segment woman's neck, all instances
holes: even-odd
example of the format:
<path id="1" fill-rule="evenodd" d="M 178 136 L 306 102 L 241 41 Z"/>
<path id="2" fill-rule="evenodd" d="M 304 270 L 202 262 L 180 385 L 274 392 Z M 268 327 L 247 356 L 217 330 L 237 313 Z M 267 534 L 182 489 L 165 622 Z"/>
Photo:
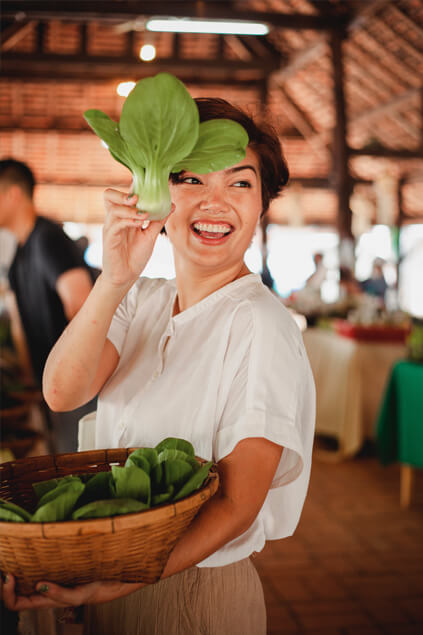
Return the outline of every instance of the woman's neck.
<path id="1" fill-rule="evenodd" d="M 176 278 L 177 296 L 174 309 L 174 315 L 183 311 L 196 304 L 214 292 L 235 280 L 251 273 L 244 262 L 228 270 L 220 271 L 211 273 L 203 271 L 193 270 L 188 266 L 179 266 L 175 261 Z"/>

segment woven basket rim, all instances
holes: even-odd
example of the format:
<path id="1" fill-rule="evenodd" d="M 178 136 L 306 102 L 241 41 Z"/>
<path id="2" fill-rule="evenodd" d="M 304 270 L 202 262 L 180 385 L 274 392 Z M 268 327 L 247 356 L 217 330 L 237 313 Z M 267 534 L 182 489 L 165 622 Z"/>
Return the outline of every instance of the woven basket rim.
<path id="1" fill-rule="evenodd" d="M 202 487 L 186 497 L 176 502 L 161 505 L 148 510 L 110 517 L 90 519 L 78 521 L 70 520 L 57 522 L 35 523 L 30 522 L 20 523 L 13 523 L 6 521 L 0 521 L 0 535 L 10 535 L 11 526 L 15 528 L 20 537 L 52 538 L 92 534 L 106 534 L 115 533 L 119 531 L 151 526 L 158 521 L 177 516 L 190 509 L 199 506 L 214 494 L 218 486 L 218 475 L 217 468 L 213 465 L 205 482 Z M 53 467 L 70 467 L 73 463 L 73 458 L 76 454 L 80 460 L 74 466 L 83 464 L 84 455 L 94 461 L 98 458 L 98 463 L 108 463 L 107 457 L 113 461 L 116 451 L 129 453 L 138 448 L 116 448 L 118 449 L 99 450 L 53 455 L 48 455 L 18 459 L 0 464 L 0 480 L 4 471 L 12 476 L 15 469 L 22 474 L 25 470 L 19 468 L 39 463 L 46 469 L 46 465 Z"/>

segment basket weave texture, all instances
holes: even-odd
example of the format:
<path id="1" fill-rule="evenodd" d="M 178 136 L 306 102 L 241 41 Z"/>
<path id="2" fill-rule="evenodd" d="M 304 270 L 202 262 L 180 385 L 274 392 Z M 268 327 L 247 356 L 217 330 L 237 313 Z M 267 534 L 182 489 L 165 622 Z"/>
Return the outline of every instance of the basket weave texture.
<path id="1" fill-rule="evenodd" d="M 0 568 L 3 572 L 13 574 L 16 578 L 18 593 L 25 595 L 34 592 L 36 583 L 45 580 L 64 585 L 83 584 L 98 580 L 154 583 L 159 579 L 172 549 L 189 525 L 200 508 L 218 490 L 218 472 L 213 466 L 204 485 L 194 493 L 179 501 L 141 512 L 106 518 L 46 523 L 22 523 L 0 522 Z M 0 497 L 18 504 L 32 512 L 35 508 L 36 500 L 31 483 L 69 475 L 110 470 L 112 465 L 124 465 L 128 455 L 136 448 L 124 448 L 32 457 L 0 464 Z"/>

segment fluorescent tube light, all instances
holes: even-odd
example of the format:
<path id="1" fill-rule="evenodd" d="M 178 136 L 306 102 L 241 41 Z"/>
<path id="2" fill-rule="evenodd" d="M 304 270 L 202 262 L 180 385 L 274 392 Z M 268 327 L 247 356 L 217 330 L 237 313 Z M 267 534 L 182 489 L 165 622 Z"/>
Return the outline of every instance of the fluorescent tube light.
<path id="1" fill-rule="evenodd" d="M 150 31 L 189 33 L 202 33 L 223 34 L 246 35 L 266 35 L 269 31 L 269 27 L 265 24 L 245 21 L 201 19 L 191 18 L 154 18 L 149 19 L 146 23 L 146 28 Z"/>

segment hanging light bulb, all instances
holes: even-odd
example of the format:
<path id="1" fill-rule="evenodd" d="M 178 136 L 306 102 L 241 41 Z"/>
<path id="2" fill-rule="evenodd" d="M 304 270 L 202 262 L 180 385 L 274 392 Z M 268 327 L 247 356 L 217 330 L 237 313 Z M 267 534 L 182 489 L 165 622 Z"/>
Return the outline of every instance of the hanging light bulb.
<path id="1" fill-rule="evenodd" d="M 154 45 L 146 43 L 147 44 L 142 45 L 139 55 L 142 61 L 152 61 L 156 56 L 156 50 Z"/>
<path id="2" fill-rule="evenodd" d="M 117 86 L 116 91 L 118 95 L 123 97 L 127 97 L 134 87 L 136 82 L 132 81 L 125 81 L 127 82 L 122 82 Z"/>

